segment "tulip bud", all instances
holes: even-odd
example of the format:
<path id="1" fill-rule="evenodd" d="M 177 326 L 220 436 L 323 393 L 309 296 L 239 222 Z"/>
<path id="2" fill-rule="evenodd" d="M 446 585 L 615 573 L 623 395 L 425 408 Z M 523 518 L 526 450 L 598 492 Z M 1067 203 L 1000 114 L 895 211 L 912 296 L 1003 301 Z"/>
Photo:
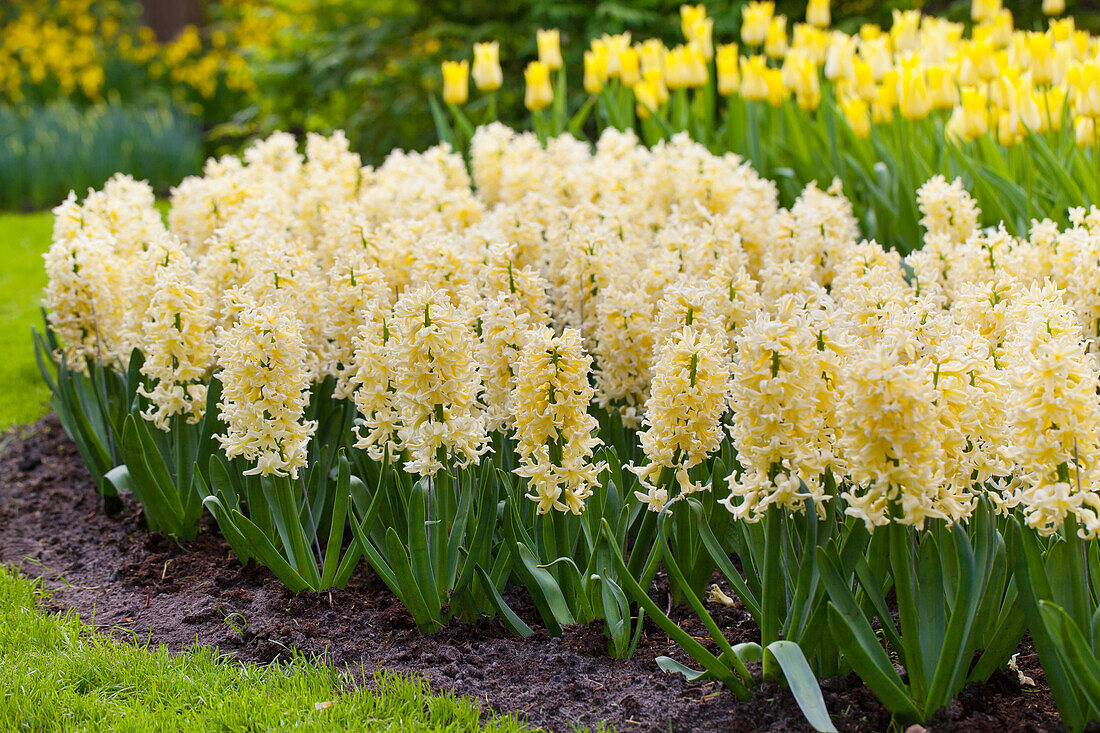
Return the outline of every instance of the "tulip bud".
<path id="1" fill-rule="evenodd" d="M 536 34 L 536 39 L 539 61 L 553 71 L 562 67 L 563 63 L 560 46 L 560 35 L 558 29 L 551 29 L 547 30 L 539 29 Z"/>
<path id="2" fill-rule="evenodd" d="M 544 63 L 537 61 L 531 61 L 525 69 L 526 90 L 525 97 L 525 106 L 532 111 L 539 111 L 545 109 L 553 102 L 554 94 L 549 78 L 549 69 Z"/>
<path id="3" fill-rule="evenodd" d="M 830 0 L 809 0 L 806 12 L 806 19 L 808 23 L 819 28 L 827 28 L 831 23 Z"/>
<path id="4" fill-rule="evenodd" d="M 716 58 L 717 80 L 717 88 L 720 95 L 729 96 L 737 92 L 740 86 L 739 53 L 737 44 L 732 43 L 718 46 Z"/>
<path id="5" fill-rule="evenodd" d="M 595 45 L 584 53 L 584 78 L 583 83 L 585 91 L 590 94 L 597 94 L 601 92 L 608 77 L 607 49 L 604 45 Z"/>
<path id="6" fill-rule="evenodd" d="M 1076 144 L 1081 147 L 1091 147 L 1097 145 L 1097 140 L 1095 120 L 1088 117 L 1080 116 L 1077 120 L 1075 128 Z"/>
<path id="7" fill-rule="evenodd" d="M 641 70 L 643 75 L 653 69 L 658 69 L 663 75 L 664 71 L 664 59 L 666 50 L 662 42 L 658 39 L 648 39 L 635 47 L 638 52 Z"/>
<path id="8" fill-rule="evenodd" d="M 749 58 L 741 58 L 741 96 L 750 101 L 759 101 L 768 98 L 768 85 L 764 75 L 768 68 L 766 58 L 757 54 Z"/>
<path id="9" fill-rule="evenodd" d="M 1100 118 L 1100 61 L 1093 61 L 1082 66 L 1080 84 L 1077 90 L 1076 101 L 1076 111 L 1078 115 L 1093 118 Z"/>
<path id="10" fill-rule="evenodd" d="M 1044 14 L 1049 16 L 1060 15 L 1065 12 L 1065 0 L 1043 0 L 1042 5 L 1042 11 Z"/>
<path id="11" fill-rule="evenodd" d="M 767 29 L 765 45 L 765 53 L 772 58 L 782 58 L 786 53 L 788 49 L 788 40 L 786 26 L 787 18 L 781 15 L 773 17 Z"/>
<path id="12" fill-rule="evenodd" d="M 623 84 L 631 87 L 638 83 L 641 79 L 641 74 L 639 54 L 637 50 L 633 47 L 628 47 L 619 54 L 620 74 L 620 79 Z"/>
<path id="13" fill-rule="evenodd" d="M 910 120 L 922 119 L 927 116 L 931 109 L 931 104 L 923 71 L 917 67 L 912 69 L 906 69 L 902 77 L 899 101 L 899 108 L 903 117 Z"/>
<path id="14" fill-rule="evenodd" d="M 852 97 L 841 101 L 840 108 L 857 138 L 864 139 L 870 135 L 871 123 L 868 104 L 862 98 Z"/>
<path id="15" fill-rule="evenodd" d="M 767 38 L 769 28 L 774 12 L 774 2 L 761 2 L 754 0 L 742 7 L 742 14 L 741 37 L 743 43 L 750 46 L 761 46 Z"/>
<path id="16" fill-rule="evenodd" d="M 463 59 L 461 62 L 447 61 L 442 62 L 443 88 L 443 97 L 445 102 L 449 104 L 460 105 L 465 103 L 468 99 L 469 62 Z"/>
<path id="17" fill-rule="evenodd" d="M 474 44 L 474 61 L 471 74 L 478 89 L 482 91 L 493 91 L 498 89 L 502 86 L 503 76 L 499 60 L 499 45 L 497 41 Z"/>
<path id="18" fill-rule="evenodd" d="M 1002 4 L 1001 0 L 973 0 L 971 7 L 971 18 L 974 23 L 979 24 L 992 20 L 1002 9 Z"/>
<path id="19" fill-rule="evenodd" d="M 686 40 L 691 40 L 691 30 L 698 22 L 706 19 L 706 8 L 704 4 L 693 5 L 685 4 L 680 6 L 681 26 L 682 32 Z"/>

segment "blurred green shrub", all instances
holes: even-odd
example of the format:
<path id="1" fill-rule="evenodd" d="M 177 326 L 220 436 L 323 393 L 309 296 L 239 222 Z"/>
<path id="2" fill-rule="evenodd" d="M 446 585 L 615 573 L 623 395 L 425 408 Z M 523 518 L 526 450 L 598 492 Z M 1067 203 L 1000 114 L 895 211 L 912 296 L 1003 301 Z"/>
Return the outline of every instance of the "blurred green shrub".
<path id="1" fill-rule="evenodd" d="M 82 193 L 89 187 L 99 187 L 117 171 L 148 181 L 159 193 L 200 169 L 203 158 L 202 131 L 194 119 L 161 106 L 126 106 L 110 103 L 81 108 L 66 101 L 39 106 L 0 106 L 0 209 L 38 209 L 58 204 L 72 189 Z"/>

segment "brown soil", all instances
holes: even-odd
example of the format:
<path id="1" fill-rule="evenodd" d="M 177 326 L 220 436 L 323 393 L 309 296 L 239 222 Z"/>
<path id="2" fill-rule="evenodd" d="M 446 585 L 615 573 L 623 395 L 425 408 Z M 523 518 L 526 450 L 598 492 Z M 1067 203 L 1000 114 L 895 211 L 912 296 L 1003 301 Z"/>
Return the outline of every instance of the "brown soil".
<path id="1" fill-rule="evenodd" d="M 513 636 L 497 622 L 453 623 L 431 637 L 418 634 L 410 616 L 364 564 L 346 590 L 293 596 L 261 566 L 241 566 L 215 531 L 204 532 L 196 542 L 178 543 L 145 530 L 139 507 L 130 502 L 115 516 L 106 516 L 77 452 L 53 416 L 0 439 L 0 562 L 21 567 L 25 575 L 42 578 L 51 595 L 51 610 L 73 609 L 98 629 L 137 636 L 179 651 L 196 644 L 216 647 L 243 660 L 263 663 L 288 656 L 293 648 L 307 655 L 326 655 L 340 668 L 372 672 L 376 669 L 423 675 L 435 690 L 452 690 L 500 711 L 514 713 L 532 725 L 558 731 L 606 723 L 622 731 L 787 731 L 808 730 L 788 691 L 770 682 L 757 687 L 751 700 L 742 703 L 714 682 L 692 682 L 660 672 L 652 659 L 664 653 L 691 664 L 656 626 L 647 629 L 637 654 L 629 661 L 609 657 L 601 629 L 594 625 L 569 628 L 562 638 L 550 638 L 540 629 L 526 641 Z M 1062 728 L 1034 652 L 1025 642 L 1018 665 L 1038 686 L 1022 688 L 1011 673 L 999 674 L 987 684 L 969 686 L 952 707 L 941 711 L 926 727 L 932 731 L 1056 731 Z M 847 731 L 885 731 L 891 719 L 867 688 L 851 676 L 822 682 L 827 705 L 839 729 Z M 745 612 L 728 608 L 717 619 L 734 642 L 754 639 L 755 629 Z M 510 589 L 508 599 L 534 628 L 538 620 L 518 589 Z M 707 634 L 699 622 L 680 616 L 686 630 L 701 640 Z"/>

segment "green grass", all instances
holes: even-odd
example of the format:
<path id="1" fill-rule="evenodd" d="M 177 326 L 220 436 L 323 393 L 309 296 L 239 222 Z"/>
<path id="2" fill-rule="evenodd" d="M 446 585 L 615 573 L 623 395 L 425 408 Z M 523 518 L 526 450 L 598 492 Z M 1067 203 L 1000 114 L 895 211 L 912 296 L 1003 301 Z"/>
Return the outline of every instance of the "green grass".
<path id="1" fill-rule="evenodd" d="M 62 616 L 45 613 L 36 604 L 44 593 L 34 584 L 0 565 L 0 730 L 59 731 L 247 731 L 293 729 L 303 731 L 371 730 L 464 731 L 482 729 L 510 733 L 526 730 L 513 717 L 492 717 L 482 722 L 478 708 L 471 701 L 449 695 L 431 696 L 422 680 L 377 674 L 375 691 L 345 691 L 346 684 L 331 665 L 298 659 L 287 664 L 262 666 L 238 663 L 202 646 L 178 655 L 134 640 L 122 640 L 90 630 L 73 614 Z M 317 702 L 333 704 L 318 710 Z"/>
<path id="2" fill-rule="evenodd" d="M 46 278 L 42 257 L 49 245 L 53 218 L 50 211 L 32 214 L 0 214 L 0 304 L 0 431 L 21 423 L 32 422 L 45 414 L 48 393 L 35 364 L 30 334 L 31 326 L 41 327 L 40 303 Z"/>

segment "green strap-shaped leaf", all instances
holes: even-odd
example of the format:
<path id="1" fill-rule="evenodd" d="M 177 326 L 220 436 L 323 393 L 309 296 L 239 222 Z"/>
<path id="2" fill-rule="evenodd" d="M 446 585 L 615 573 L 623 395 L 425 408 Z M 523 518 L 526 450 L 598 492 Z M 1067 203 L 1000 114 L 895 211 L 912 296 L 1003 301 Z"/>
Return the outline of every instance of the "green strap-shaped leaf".
<path id="1" fill-rule="evenodd" d="M 1051 601 L 1039 601 L 1039 607 L 1041 616 L 1052 637 L 1058 645 L 1058 653 L 1064 660 L 1068 668 L 1072 670 L 1078 688 L 1090 709 L 1088 718 L 1095 720 L 1100 712 L 1100 663 L 1091 652 L 1088 642 L 1077 625 L 1064 609 Z"/>
<path id="2" fill-rule="evenodd" d="M 733 590 L 755 621 L 761 618 L 761 609 L 759 601 L 751 592 L 727 554 L 722 549 L 717 539 L 702 516 L 702 506 L 693 499 L 689 499 L 688 503 L 697 520 L 696 524 L 700 538 L 706 550 Z"/>
<path id="3" fill-rule="evenodd" d="M 433 633 L 444 626 L 438 617 L 439 607 L 428 607 L 415 579 L 409 558 L 399 537 L 393 528 L 388 528 L 386 532 L 386 540 L 388 552 L 399 588 L 398 596 L 413 616 L 418 627 L 422 633 Z"/>
<path id="4" fill-rule="evenodd" d="M 561 635 L 563 626 L 575 623 L 575 619 L 561 590 L 551 573 L 540 566 L 532 551 L 524 544 L 516 542 L 516 555 L 521 563 L 515 568 L 523 579 L 540 611 L 552 636 Z"/>
<path id="5" fill-rule="evenodd" d="M 670 673 L 678 673 L 685 677 L 689 681 L 713 679 L 706 670 L 696 670 L 686 666 L 668 656 L 659 656 L 654 659 L 658 666 L 662 671 Z"/>
<path id="6" fill-rule="evenodd" d="M 345 452 L 341 449 L 338 454 L 338 467 L 336 487 L 331 518 L 329 535 L 325 550 L 320 589 L 325 589 L 333 587 L 339 567 L 338 561 L 342 548 L 347 512 L 347 505 L 350 488 L 350 468 Z M 355 548 L 354 543 L 349 552 Z"/>
<path id="7" fill-rule="evenodd" d="M 532 629 L 516 615 L 514 611 L 510 608 L 494 585 L 487 572 L 480 565 L 476 565 L 475 570 L 488 594 L 490 602 L 501 617 L 510 628 L 521 637 L 526 638 L 534 633 Z"/>
<path id="8" fill-rule="evenodd" d="M 269 569 L 283 583 L 294 593 L 313 589 L 308 581 L 297 572 L 275 548 L 266 535 L 241 513 L 233 510 L 227 511 L 216 497 L 209 497 L 203 503 L 213 513 L 223 529 L 230 526 L 248 543 L 252 556 Z"/>
<path id="9" fill-rule="evenodd" d="M 920 713 L 905 686 L 867 620 L 861 613 L 850 588 L 841 577 L 835 561 L 823 548 L 818 548 L 818 562 L 822 580 L 830 597 L 829 610 L 830 629 L 846 659 L 860 677 L 891 712 L 913 721 L 920 719 Z"/>
<path id="10" fill-rule="evenodd" d="M 823 733 L 836 733 L 827 709 L 819 686 L 801 648 L 790 640 L 778 640 L 766 646 L 766 652 L 775 658 L 783 672 L 785 678 L 795 700 L 806 719 L 814 729 Z"/>

